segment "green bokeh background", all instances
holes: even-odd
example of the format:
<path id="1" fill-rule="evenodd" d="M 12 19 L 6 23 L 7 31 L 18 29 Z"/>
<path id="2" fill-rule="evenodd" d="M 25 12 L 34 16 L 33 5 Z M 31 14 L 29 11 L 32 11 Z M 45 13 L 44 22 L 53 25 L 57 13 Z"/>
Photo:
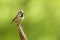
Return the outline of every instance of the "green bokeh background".
<path id="1" fill-rule="evenodd" d="M 24 17 L 25 16 L 24 22 L 22 24 L 24 31 L 27 36 L 29 40 L 60 40 L 60 0 L 0 0 L 0 40 L 20 40 L 19 37 L 18 33 L 18 29 L 16 25 L 17 24 L 10 24 L 12 19 L 16 16 L 18 11 L 20 8 L 24 10 L 24 15 L 25 13 Z"/>

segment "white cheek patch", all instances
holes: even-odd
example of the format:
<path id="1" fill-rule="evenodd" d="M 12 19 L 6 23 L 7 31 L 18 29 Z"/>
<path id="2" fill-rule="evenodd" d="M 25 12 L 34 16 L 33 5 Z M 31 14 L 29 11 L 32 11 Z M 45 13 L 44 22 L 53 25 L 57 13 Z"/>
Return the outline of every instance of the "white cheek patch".
<path id="1" fill-rule="evenodd" d="M 24 17 L 21 18 L 24 19 Z"/>
<path id="2" fill-rule="evenodd" d="M 22 15 L 18 14 L 18 18 L 19 17 Z"/>

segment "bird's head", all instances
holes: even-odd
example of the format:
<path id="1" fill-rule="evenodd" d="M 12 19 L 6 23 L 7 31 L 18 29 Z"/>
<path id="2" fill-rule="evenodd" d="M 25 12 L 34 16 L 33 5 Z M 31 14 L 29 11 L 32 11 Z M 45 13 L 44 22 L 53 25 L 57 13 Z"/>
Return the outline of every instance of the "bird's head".
<path id="1" fill-rule="evenodd" d="M 24 12 L 21 8 L 18 12 L 18 16 L 23 17 Z"/>

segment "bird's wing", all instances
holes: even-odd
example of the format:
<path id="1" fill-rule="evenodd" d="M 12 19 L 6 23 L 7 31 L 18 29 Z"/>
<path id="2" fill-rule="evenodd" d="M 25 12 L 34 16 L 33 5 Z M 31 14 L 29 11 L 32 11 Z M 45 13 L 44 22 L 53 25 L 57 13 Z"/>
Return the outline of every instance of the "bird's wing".
<path id="1" fill-rule="evenodd" d="M 17 16 L 12 20 L 13 22 L 17 17 Z"/>

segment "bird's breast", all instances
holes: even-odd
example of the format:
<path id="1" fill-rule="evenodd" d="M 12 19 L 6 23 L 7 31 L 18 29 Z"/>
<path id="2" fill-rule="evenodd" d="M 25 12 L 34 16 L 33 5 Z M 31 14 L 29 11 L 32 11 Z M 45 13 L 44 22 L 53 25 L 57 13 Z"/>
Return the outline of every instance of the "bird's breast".
<path id="1" fill-rule="evenodd" d="M 22 22 L 24 18 L 25 17 L 17 17 L 15 20 L 16 23 L 18 24 L 22 23 Z"/>

